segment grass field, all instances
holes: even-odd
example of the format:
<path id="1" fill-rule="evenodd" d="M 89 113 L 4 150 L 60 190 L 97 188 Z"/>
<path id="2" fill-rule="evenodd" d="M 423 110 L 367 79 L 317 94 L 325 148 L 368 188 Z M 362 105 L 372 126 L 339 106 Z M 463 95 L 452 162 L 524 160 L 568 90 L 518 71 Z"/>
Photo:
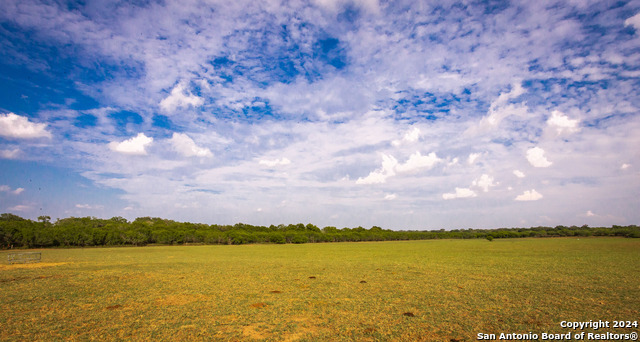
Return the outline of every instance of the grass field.
<path id="1" fill-rule="evenodd" d="M 553 239 L 441 240 L 401 242 L 218 246 L 178 246 L 42 250 L 42 263 L 10 266 L 6 262 L 8 251 L 0 251 L 0 340 L 48 340 L 273 340 L 328 341 L 347 340 L 370 341 L 386 340 L 411 341 L 473 341 L 478 333 L 565 333 L 571 330 L 560 327 L 560 321 L 619 320 L 640 320 L 640 239 L 610 238 L 557 238 Z M 620 333 L 640 330 L 635 328 L 599 330 Z"/>

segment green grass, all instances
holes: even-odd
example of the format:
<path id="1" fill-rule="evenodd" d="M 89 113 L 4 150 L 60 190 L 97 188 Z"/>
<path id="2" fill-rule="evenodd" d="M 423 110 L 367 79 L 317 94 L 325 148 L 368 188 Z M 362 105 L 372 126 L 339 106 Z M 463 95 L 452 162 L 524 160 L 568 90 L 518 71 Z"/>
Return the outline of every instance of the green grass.
<path id="1" fill-rule="evenodd" d="M 6 264 L 6 250 L 0 253 L 0 340 L 251 340 L 389 340 L 426 341 L 475 340 L 478 333 L 568 332 L 559 326 L 560 321 L 619 320 L 639 320 L 640 301 L 640 239 L 608 238 L 558 238 L 552 239 L 444 240 L 402 242 L 219 246 L 187 246 L 67 249 L 42 250 L 43 263 L 24 266 Z M 640 329 L 610 329 L 599 331 L 628 332 Z M 402 315 L 410 311 L 414 317 Z"/>

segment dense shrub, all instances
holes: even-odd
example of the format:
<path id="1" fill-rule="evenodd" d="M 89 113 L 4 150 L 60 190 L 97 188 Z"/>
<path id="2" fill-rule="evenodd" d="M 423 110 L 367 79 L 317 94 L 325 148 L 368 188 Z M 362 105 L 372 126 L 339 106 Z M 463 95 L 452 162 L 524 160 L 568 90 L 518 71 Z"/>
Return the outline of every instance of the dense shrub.
<path id="1" fill-rule="evenodd" d="M 398 231 L 388 230 L 375 226 L 368 230 L 362 227 L 348 228 L 325 227 L 321 229 L 314 225 L 301 223 L 286 225 L 256 226 L 240 223 L 233 225 L 210 225 L 178 222 L 159 218 L 142 217 L 130 222 L 123 218 L 99 219 L 94 217 L 66 218 L 51 222 L 49 217 L 41 216 L 38 221 L 28 220 L 12 214 L 0 214 L 0 249 L 17 248 L 87 246 L 111 246 L 126 245 L 141 246 L 149 243 L 168 244 L 203 243 L 209 244 L 286 243 L 309 243 L 322 242 L 411 240 L 453 238 L 459 239 L 484 238 L 490 241 L 497 238 L 551 237 L 572 236 L 584 237 L 593 236 L 614 236 L 640 238 L 640 228 L 636 225 L 591 228 L 585 225 L 580 227 L 570 226 L 519 228 L 503 228 L 487 230 L 476 229 L 417 231 Z"/>

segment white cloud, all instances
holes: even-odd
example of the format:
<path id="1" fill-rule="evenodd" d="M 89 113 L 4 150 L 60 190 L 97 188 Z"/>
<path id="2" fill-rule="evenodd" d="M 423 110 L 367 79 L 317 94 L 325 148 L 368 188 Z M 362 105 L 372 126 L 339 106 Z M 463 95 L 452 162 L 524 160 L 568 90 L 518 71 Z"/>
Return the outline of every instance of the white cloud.
<path id="1" fill-rule="evenodd" d="M 136 137 L 120 142 L 112 142 L 108 144 L 109 148 L 114 151 L 125 154 L 136 155 L 147 155 L 146 147 L 150 145 L 153 141 L 153 138 L 147 136 L 143 133 L 139 133 Z"/>
<path id="2" fill-rule="evenodd" d="M 527 91 L 522 87 L 521 82 L 514 82 L 511 86 L 511 90 L 506 93 L 501 93 L 498 98 L 491 104 L 490 111 L 498 107 L 502 106 L 506 104 L 511 100 L 516 98 L 520 96 Z"/>
<path id="3" fill-rule="evenodd" d="M 414 127 L 411 131 L 406 133 L 403 138 L 404 141 L 411 142 L 417 142 L 420 136 L 420 129 L 416 127 Z"/>
<path id="4" fill-rule="evenodd" d="M 269 167 L 282 166 L 291 164 L 291 161 L 287 158 L 281 158 L 283 159 L 265 160 L 264 159 L 259 161 L 259 164 L 262 165 Z"/>
<path id="5" fill-rule="evenodd" d="M 0 158 L 9 159 L 13 159 L 17 158 L 20 154 L 20 149 L 16 148 L 15 149 L 9 150 L 0 150 Z"/>
<path id="6" fill-rule="evenodd" d="M 24 212 L 29 210 L 33 208 L 32 207 L 28 205 L 15 205 L 17 206 L 13 206 L 7 209 L 10 211 L 17 211 Z"/>
<path id="7" fill-rule="evenodd" d="M 494 129 L 506 118 L 513 115 L 522 116 L 526 115 L 528 110 L 526 106 L 518 104 L 510 104 L 490 109 L 489 114 L 482 119 L 480 123 L 478 128 L 480 132 L 489 130 Z"/>
<path id="8" fill-rule="evenodd" d="M 560 134 L 564 132 L 573 133 L 578 131 L 578 119 L 570 119 L 565 115 L 561 112 L 556 110 L 557 111 L 553 111 L 551 117 L 547 120 L 547 124 L 552 127 L 556 129 L 557 133 Z"/>
<path id="9" fill-rule="evenodd" d="M 446 200 L 460 198 L 467 198 L 476 197 L 477 195 L 474 191 L 468 188 L 460 188 L 456 187 L 454 193 L 446 193 L 442 195 L 442 198 Z"/>
<path id="10" fill-rule="evenodd" d="M 430 169 L 442 161 L 434 152 L 429 153 L 428 155 L 424 156 L 418 151 L 413 153 L 405 163 L 400 164 L 394 156 L 385 154 L 381 155 L 383 159 L 381 168 L 371 172 L 366 178 L 359 177 L 355 184 L 370 184 L 385 183 L 388 177 L 394 176 L 398 173 L 413 173 L 423 169 Z"/>
<path id="11" fill-rule="evenodd" d="M 525 176 L 525 175 L 522 171 L 518 170 L 513 170 L 513 174 L 517 177 L 520 178 L 524 178 Z"/>
<path id="12" fill-rule="evenodd" d="M 392 145 L 397 146 L 399 146 L 404 143 L 412 143 L 418 141 L 418 140 L 420 136 L 420 129 L 416 127 L 413 127 L 410 131 L 406 132 L 401 140 L 396 140 L 392 141 Z"/>
<path id="13" fill-rule="evenodd" d="M 164 111 L 169 112 L 173 112 L 177 109 L 186 108 L 190 106 L 196 107 L 201 106 L 204 102 L 204 98 L 196 96 L 187 91 L 183 83 L 180 83 L 175 86 L 171 92 L 171 94 L 160 102 L 160 106 Z"/>
<path id="14" fill-rule="evenodd" d="M 526 157 L 530 164 L 535 167 L 544 168 L 548 167 L 553 164 L 544 156 L 545 151 L 539 147 L 535 147 L 527 150 Z"/>
<path id="15" fill-rule="evenodd" d="M 76 204 L 75 207 L 79 209 L 102 209 L 105 207 L 101 205 L 96 205 L 82 204 Z"/>
<path id="16" fill-rule="evenodd" d="M 51 133 L 47 130 L 47 124 L 41 123 L 32 123 L 28 118 L 11 113 L 6 114 L 0 114 L 0 135 L 9 138 L 23 139 L 38 138 L 50 138 L 52 137 Z"/>
<path id="17" fill-rule="evenodd" d="M 467 160 L 468 164 L 474 164 L 479 158 L 481 154 L 479 153 L 470 153 Z"/>
<path id="18" fill-rule="evenodd" d="M 390 155 L 383 154 L 382 156 L 383 160 L 381 169 L 376 170 L 371 172 L 367 177 L 363 178 L 361 177 L 356 180 L 356 184 L 372 184 L 385 183 L 387 178 L 395 175 L 395 168 L 398 163 L 397 159 Z"/>
<path id="19" fill-rule="evenodd" d="M 544 197 L 539 193 L 536 190 L 532 189 L 532 190 L 528 191 L 530 190 L 524 191 L 524 193 L 520 195 L 519 195 L 514 199 L 517 201 L 535 201 L 540 199 Z"/>
<path id="20" fill-rule="evenodd" d="M 623 163 L 620 168 L 621 170 L 625 170 L 631 167 L 631 165 L 626 163 Z"/>
<path id="21" fill-rule="evenodd" d="M 380 9 L 378 0 L 355 0 L 351 1 L 339 0 L 313 0 L 312 2 L 316 5 L 324 9 L 329 11 L 334 12 L 338 11 L 341 6 L 348 4 L 356 6 L 365 11 L 372 14 L 377 14 Z"/>
<path id="22" fill-rule="evenodd" d="M 409 157 L 409 159 L 404 164 L 399 164 L 395 167 L 397 172 L 408 172 L 406 173 L 414 172 L 421 169 L 430 169 L 443 160 L 438 158 L 436 154 L 432 152 L 425 156 L 422 156 L 420 152 L 418 151 Z"/>
<path id="23" fill-rule="evenodd" d="M 395 194 L 389 194 L 385 195 L 384 199 L 387 200 L 393 200 L 397 198 L 397 195 Z"/>
<path id="24" fill-rule="evenodd" d="M 186 157 L 212 157 L 213 155 L 211 151 L 207 148 L 197 146 L 195 142 L 187 135 L 182 133 L 173 133 L 172 137 L 169 141 L 177 152 Z"/>
<path id="25" fill-rule="evenodd" d="M 488 111 L 487 115 L 482 118 L 478 124 L 470 127 L 465 133 L 467 135 L 474 135 L 480 133 L 486 133 L 491 132 L 497 128 L 506 117 L 513 116 L 525 117 L 529 111 L 527 105 L 510 103 L 511 100 L 515 99 L 526 92 L 520 83 L 512 83 L 510 92 L 502 93 L 492 102 Z"/>
<path id="26" fill-rule="evenodd" d="M 591 217 L 597 216 L 590 210 L 589 209 L 586 213 L 586 216 Z"/>
<path id="27" fill-rule="evenodd" d="M 640 13 L 637 14 L 627 19 L 624 21 L 625 26 L 632 26 L 637 30 L 639 30 L 640 28 Z"/>
<path id="28" fill-rule="evenodd" d="M 496 185 L 498 185 L 494 183 L 494 179 L 493 177 L 486 174 L 484 174 L 472 182 L 472 185 L 481 188 L 484 192 L 488 192 L 489 188 Z"/>
<path id="29" fill-rule="evenodd" d="M 0 192 L 4 192 L 11 193 L 15 195 L 18 195 L 22 193 L 25 189 L 23 188 L 16 188 L 15 190 L 11 190 L 11 189 L 12 188 L 7 185 L 0 185 Z"/>

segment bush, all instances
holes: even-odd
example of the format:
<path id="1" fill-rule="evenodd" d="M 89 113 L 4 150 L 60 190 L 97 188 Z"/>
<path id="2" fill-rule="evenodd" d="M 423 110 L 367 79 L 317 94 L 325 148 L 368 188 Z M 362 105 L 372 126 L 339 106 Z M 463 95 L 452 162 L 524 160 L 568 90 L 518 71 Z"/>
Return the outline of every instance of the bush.
<path id="1" fill-rule="evenodd" d="M 270 237 L 269 236 L 269 240 L 271 243 L 280 244 L 285 244 L 286 242 L 286 240 L 283 234 L 279 233 L 272 233 Z"/>
<path id="2" fill-rule="evenodd" d="M 309 241 L 307 235 L 303 233 L 299 233 L 294 232 L 287 234 L 287 235 L 286 239 L 291 243 L 297 244 L 308 243 Z"/>

